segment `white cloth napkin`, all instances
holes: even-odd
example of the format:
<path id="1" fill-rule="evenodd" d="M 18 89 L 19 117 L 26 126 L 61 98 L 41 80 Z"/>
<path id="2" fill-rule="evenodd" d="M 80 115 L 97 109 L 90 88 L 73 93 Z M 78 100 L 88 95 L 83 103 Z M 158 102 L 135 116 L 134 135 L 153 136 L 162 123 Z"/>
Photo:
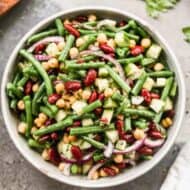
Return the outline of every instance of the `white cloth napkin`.
<path id="1" fill-rule="evenodd" d="M 185 145 L 184 146 L 180 152 L 174 163 L 171 167 L 165 180 L 160 190 L 190 190 L 190 143 L 189 143 Z"/>

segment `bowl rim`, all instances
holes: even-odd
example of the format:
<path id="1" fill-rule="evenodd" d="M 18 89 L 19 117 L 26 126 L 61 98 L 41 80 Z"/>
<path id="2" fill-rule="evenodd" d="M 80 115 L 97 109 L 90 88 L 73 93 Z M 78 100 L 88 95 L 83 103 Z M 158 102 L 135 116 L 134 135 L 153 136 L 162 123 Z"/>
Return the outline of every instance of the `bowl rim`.
<path id="1" fill-rule="evenodd" d="M 79 6 L 81 7 L 73 8 L 61 11 L 41 21 L 29 30 L 19 42 L 14 49 L 10 56 L 6 66 L 4 70 L 2 79 L 1 88 L 1 102 L 2 108 L 1 106 L 2 111 L 3 119 L 11 139 L 17 148 L 24 158 L 38 170 L 51 178 L 63 183 L 75 186 L 95 188 L 109 187 L 119 185 L 130 181 L 135 179 L 139 177 L 147 172 L 160 162 L 161 160 L 167 153 L 173 144 L 180 129 L 180 126 L 182 122 L 185 110 L 186 93 L 184 79 L 183 74 L 177 59 L 175 55 L 165 40 L 152 26 L 142 19 L 135 15 L 127 11 L 122 10 L 108 7 L 106 6 Z M 13 134 L 10 126 L 11 122 L 9 122 L 7 115 L 7 110 L 10 109 L 5 106 L 7 100 L 5 91 L 8 75 L 12 69 L 14 64 L 16 55 L 17 55 L 19 50 L 23 45 L 26 41 L 26 39 L 34 33 L 40 28 L 52 22 L 55 18 L 64 16 L 64 15 L 80 11 L 97 11 L 109 11 L 118 14 L 122 15 L 126 17 L 132 18 L 142 25 L 147 27 L 157 38 L 161 42 L 163 43 L 165 48 L 170 56 L 172 61 L 173 61 L 172 65 L 175 65 L 178 76 L 179 81 L 178 82 L 181 89 L 181 96 L 179 108 L 180 112 L 179 113 L 178 119 L 175 123 L 175 130 L 172 137 L 171 135 L 169 140 L 169 137 L 162 148 L 161 147 L 162 151 L 155 155 L 149 162 L 146 167 L 142 169 L 137 171 L 135 175 L 133 175 L 126 179 L 125 177 L 116 180 L 109 180 L 113 178 L 108 178 L 109 184 L 108 182 L 103 184 L 96 183 L 92 183 L 88 180 L 84 180 L 87 182 L 82 184 L 80 180 L 74 180 L 67 178 L 60 178 L 55 175 L 40 169 L 38 163 L 32 158 L 26 155 L 24 151 L 18 144 L 19 144 Z"/>

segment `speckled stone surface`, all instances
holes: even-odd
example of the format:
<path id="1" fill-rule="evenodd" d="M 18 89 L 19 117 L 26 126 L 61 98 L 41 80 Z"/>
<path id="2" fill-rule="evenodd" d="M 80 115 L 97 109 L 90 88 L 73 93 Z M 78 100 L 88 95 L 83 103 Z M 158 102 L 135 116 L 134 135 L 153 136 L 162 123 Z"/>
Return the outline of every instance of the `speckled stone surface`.
<path id="1" fill-rule="evenodd" d="M 140 0 L 68 0 L 50 0 L 46 1 L 36 0 L 23 0 L 21 3 L 6 15 L 0 19 L 0 77 L 1 77 L 5 66 L 10 54 L 18 42 L 27 31 L 33 26 L 43 19 L 61 10 L 86 5 L 104 5 L 129 11 L 136 14 L 150 23 L 156 28 L 167 41 L 176 54 L 178 58 L 185 76 L 185 80 L 187 85 L 187 100 L 186 115 L 184 119 L 183 125 L 175 144 L 163 160 L 149 172 L 143 176 L 127 184 L 124 184 L 118 187 L 118 190 L 159 190 L 161 184 L 165 178 L 168 170 L 175 158 L 182 144 L 189 140 L 190 132 L 189 128 L 190 120 L 189 114 L 190 106 L 190 102 L 189 98 L 190 88 L 188 84 L 190 81 L 190 44 L 185 43 L 181 32 L 181 28 L 186 25 L 190 25 L 189 21 L 190 15 L 189 6 L 190 8 L 190 0 L 183 0 L 177 5 L 176 9 L 162 15 L 157 21 L 147 16 L 144 7 L 144 3 Z M 32 167 L 19 153 L 11 141 L 5 128 L 1 114 L 0 119 L 1 128 L 0 129 L 0 190 L 53 190 L 51 189 L 61 190 L 68 189 L 66 190 L 84 189 L 61 184 L 45 176 Z M 110 190 L 116 188 L 109 188 Z"/>

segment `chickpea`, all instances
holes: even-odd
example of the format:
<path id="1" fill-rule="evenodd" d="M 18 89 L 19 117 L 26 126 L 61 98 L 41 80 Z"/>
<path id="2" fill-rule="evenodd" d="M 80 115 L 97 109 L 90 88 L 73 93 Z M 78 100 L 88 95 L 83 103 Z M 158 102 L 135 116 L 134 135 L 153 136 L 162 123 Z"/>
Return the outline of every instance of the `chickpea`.
<path id="1" fill-rule="evenodd" d="M 136 128 L 134 132 L 133 133 L 133 134 L 135 138 L 135 139 L 139 140 L 144 138 L 145 136 L 145 134 L 143 130 L 141 129 Z"/>
<path id="2" fill-rule="evenodd" d="M 25 105 L 23 100 L 19 100 L 17 104 L 18 109 L 20 110 L 24 110 L 25 109 Z"/>
<path id="3" fill-rule="evenodd" d="M 114 169 L 117 174 L 119 173 L 119 168 L 114 165 L 112 165 L 111 168 Z"/>
<path id="4" fill-rule="evenodd" d="M 113 95 L 113 90 L 110 88 L 106 88 L 104 92 L 104 96 L 107 97 L 109 97 Z"/>
<path id="5" fill-rule="evenodd" d="M 66 132 L 63 137 L 63 141 L 66 145 L 67 144 L 69 143 L 68 134 Z"/>
<path id="6" fill-rule="evenodd" d="M 88 21 L 91 22 L 96 21 L 97 18 L 96 15 L 92 14 L 91 13 L 88 17 Z"/>
<path id="7" fill-rule="evenodd" d="M 92 176 L 92 179 L 95 180 L 99 178 L 99 172 L 97 171 L 95 171 Z"/>
<path id="8" fill-rule="evenodd" d="M 141 41 L 141 46 L 145 48 L 146 48 L 150 47 L 151 43 L 151 40 L 148 38 L 143 38 Z"/>
<path id="9" fill-rule="evenodd" d="M 65 101 L 62 99 L 58 99 L 56 102 L 56 106 L 59 108 L 64 108 L 65 106 Z"/>
<path id="10" fill-rule="evenodd" d="M 43 123 L 49 118 L 43 113 L 39 113 L 38 117 L 41 121 Z"/>
<path id="11" fill-rule="evenodd" d="M 71 24 L 71 23 L 67 18 L 65 21 L 64 19 L 64 24 Z"/>
<path id="12" fill-rule="evenodd" d="M 103 33 L 99 33 L 97 37 L 98 44 L 99 43 L 106 43 L 107 41 L 107 36 Z"/>
<path id="13" fill-rule="evenodd" d="M 60 171 L 64 171 L 64 165 L 66 165 L 62 162 L 61 162 L 58 167 Z"/>
<path id="14" fill-rule="evenodd" d="M 73 96 L 71 96 L 69 100 L 70 104 L 73 104 L 76 100 L 77 99 Z"/>
<path id="15" fill-rule="evenodd" d="M 65 42 L 63 40 L 61 43 L 60 41 L 57 45 L 59 51 L 62 51 L 63 50 L 65 46 Z"/>
<path id="16" fill-rule="evenodd" d="M 101 177 L 105 177 L 108 176 L 106 172 L 102 169 L 101 168 L 99 174 Z"/>
<path id="17" fill-rule="evenodd" d="M 48 149 L 44 149 L 41 155 L 44 160 L 48 161 L 50 158 L 49 159 L 49 154 Z"/>
<path id="18" fill-rule="evenodd" d="M 161 63 L 156 63 L 154 66 L 154 70 L 156 71 L 160 71 L 164 69 L 164 65 Z"/>
<path id="19" fill-rule="evenodd" d="M 32 86 L 32 90 L 33 92 L 37 92 L 39 88 L 39 84 L 37 83 Z"/>
<path id="20" fill-rule="evenodd" d="M 129 43 L 129 48 L 134 48 L 136 45 L 136 41 L 134 40 L 130 40 Z"/>
<path id="21" fill-rule="evenodd" d="M 77 57 L 79 53 L 78 49 L 76 47 L 72 47 L 74 48 L 71 48 L 69 52 L 71 60 L 72 59 L 78 58 Z"/>
<path id="22" fill-rule="evenodd" d="M 50 68 L 50 66 L 48 62 L 42 62 L 42 66 L 47 72 Z"/>
<path id="23" fill-rule="evenodd" d="M 114 161 L 117 163 L 122 163 L 124 158 L 123 159 L 123 155 L 122 154 L 118 154 L 114 156 Z"/>
<path id="24" fill-rule="evenodd" d="M 166 128 L 170 127 L 173 123 L 172 119 L 169 117 L 164 118 L 166 119 L 162 119 L 161 124 L 162 124 L 164 128 Z"/>
<path id="25" fill-rule="evenodd" d="M 48 60 L 49 67 L 55 69 L 53 68 L 58 68 L 59 66 L 58 60 L 56 58 L 52 58 Z"/>
<path id="26" fill-rule="evenodd" d="M 77 137 L 72 135 L 69 135 L 68 138 L 69 142 L 75 142 L 77 139 Z"/>
<path id="27" fill-rule="evenodd" d="M 110 39 L 107 41 L 107 45 L 114 49 L 115 49 L 116 44 L 114 40 L 115 39 Z"/>
<path id="28" fill-rule="evenodd" d="M 64 84 L 63 83 L 59 83 L 55 85 L 55 89 L 58 94 L 61 94 L 64 90 Z"/>
<path id="29" fill-rule="evenodd" d="M 39 129 L 43 124 L 40 118 L 36 118 L 34 121 L 35 124 Z"/>
<path id="30" fill-rule="evenodd" d="M 87 100 L 88 100 L 91 94 L 91 91 L 89 90 L 84 90 L 82 93 L 82 99 Z"/>
<path id="31" fill-rule="evenodd" d="M 82 46 L 85 42 L 84 38 L 78 38 L 76 41 L 76 47 L 78 47 Z"/>
<path id="32" fill-rule="evenodd" d="M 27 128 L 27 124 L 25 122 L 21 122 L 19 123 L 17 129 L 18 127 L 18 132 L 22 134 L 25 134 Z"/>
<path id="33" fill-rule="evenodd" d="M 117 114 L 117 119 L 122 120 L 124 120 L 124 115 L 120 115 L 122 114 L 118 115 Z"/>

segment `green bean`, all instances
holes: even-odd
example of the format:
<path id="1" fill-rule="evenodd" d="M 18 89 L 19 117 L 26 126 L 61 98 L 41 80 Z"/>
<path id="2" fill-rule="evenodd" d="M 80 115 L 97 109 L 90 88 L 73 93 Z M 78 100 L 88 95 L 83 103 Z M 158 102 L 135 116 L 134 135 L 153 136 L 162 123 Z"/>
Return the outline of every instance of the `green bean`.
<path id="1" fill-rule="evenodd" d="M 124 56 L 127 54 L 128 48 L 116 48 L 116 53 L 119 57 L 120 58 L 126 57 Z"/>
<path id="2" fill-rule="evenodd" d="M 96 34 L 98 33 L 94 30 L 90 30 L 81 29 L 77 30 L 79 31 L 81 35 L 87 35 Z"/>
<path id="3" fill-rule="evenodd" d="M 57 28 L 58 34 L 61 36 L 63 36 L 65 32 L 65 30 L 63 26 L 62 20 L 59 18 L 58 17 L 55 21 L 55 24 Z"/>
<path id="4" fill-rule="evenodd" d="M 65 63 L 68 64 L 66 63 L 70 64 L 70 63 L 74 64 L 79 63 L 77 62 L 81 60 L 84 61 L 89 61 L 94 60 L 96 56 L 92 55 L 88 55 L 90 56 L 85 56 L 75 60 L 66 60 Z"/>
<path id="5" fill-rule="evenodd" d="M 124 96 L 123 96 L 118 92 L 114 92 L 112 96 L 112 99 L 116 101 L 120 102 L 124 100 Z"/>
<path id="6" fill-rule="evenodd" d="M 109 74 L 113 79 L 124 91 L 128 93 L 128 91 L 129 93 L 131 89 L 123 79 L 110 67 L 109 66 L 105 66 L 105 67 L 108 71 Z"/>
<path id="7" fill-rule="evenodd" d="M 38 113 L 38 106 L 37 101 L 41 96 L 43 93 L 45 89 L 45 85 L 46 84 L 42 83 L 39 88 L 38 90 L 35 94 L 32 100 L 32 113 L 33 115 L 37 115 Z"/>
<path id="8" fill-rule="evenodd" d="M 20 117 L 20 119 L 22 122 L 26 122 L 26 116 L 24 112 L 21 112 Z"/>
<path id="9" fill-rule="evenodd" d="M 23 48 L 19 53 L 26 59 L 32 63 L 32 64 L 39 73 L 43 79 L 46 87 L 47 95 L 51 95 L 53 92 L 53 90 L 50 78 L 49 78 L 47 73 L 41 65 L 39 61 L 38 61 L 33 57 L 34 56 L 25 50 Z"/>
<path id="10" fill-rule="evenodd" d="M 174 79 L 175 78 L 171 77 L 167 79 L 166 84 L 162 92 L 161 97 L 160 99 L 164 101 L 166 101 L 167 98 L 169 94 L 172 87 L 173 81 Z M 158 123 L 159 123 L 163 114 L 163 111 L 159 112 L 161 113 L 156 114 L 155 118 L 154 119 L 155 122 Z"/>
<path id="11" fill-rule="evenodd" d="M 105 145 L 104 144 L 93 139 L 86 136 L 83 136 L 82 138 L 96 148 L 100 149 L 104 149 Z"/>
<path id="12" fill-rule="evenodd" d="M 13 83 L 12 81 L 13 85 L 15 85 L 16 86 L 21 77 L 21 73 L 19 72 L 17 72 L 15 77 L 14 78 Z"/>
<path id="13" fill-rule="evenodd" d="M 114 38 L 115 37 L 115 33 L 114 32 L 106 31 L 102 30 L 104 31 L 100 31 L 99 33 L 104 33 L 107 37 Z"/>
<path id="14" fill-rule="evenodd" d="M 122 59 L 118 59 L 117 61 L 122 64 L 126 64 L 131 63 L 139 62 L 143 59 L 143 55 L 141 54 L 135 57 L 126 58 Z"/>
<path id="15" fill-rule="evenodd" d="M 69 78 L 68 75 L 60 73 L 59 72 L 58 77 L 65 82 L 72 80 L 72 78 Z"/>
<path id="16" fill-rule="evenodd" d="M 39 136 L 40 136 L 50 133 L 61 130 L 65 129 L 67 127 L 72 125 L 73 123 L 73 119 L 69 118 L 67 118 L 54 124 L 52 124 L 46 127 L 47 128 L 42 128 L 33 132 L 34 135 Z"/>
<path id="17" fill-rule="evenodd" d="M 10 92 L 16 96 L 16 97 L 21 98 L 23 95 L 23 93 L 20 88 L 16 88 L 16 86 L 11 83 L 8 83 L 7 86 L 7 90 L 8 96 Z"/>
<path id="18" fill-rule="evenodd" d="M 139 36 L 138 36 L 134 34 L 132 34 L 125 32 L 126 36 L 130 39 L 135 39 L 133 40 L 138 41 L 139 40 Z"/>
<path id="19" fill-rule="evenodd" d="M 46 144 L 41 144 L 35 140 L 30 138 L 28 141 L 28 145 L 32 148 L 36 148 L 42 150 L 47 147 L 44 145 Z"/>
<path id="20" fill-rule="evenodd" d="M 170 94 L 170 96 L 174 98 L 176 96 L 177 92 L 177 84 L 178 83 L 174 82 L 171 89 Z"/>
<path id="21" fill-rule="evenodd" d="M 146 129 L 148 126 L 146 121 L 141 119 L 142 120 L 137 120 L 133 122 L 133 125 L 138 128 L 142 129 Z"/>
<path id="22" fill-rule="evenodd" d="M 77 64 L 71 64 L 73 63 L 66 64 L 66 69 L 77 69 L 75 70 L 80 69 L 84 69 L 95 68 L 99 68 L 104 66 L 105 64 L 105 62 L 87 62 L 89 63 Z"/>
<path id="23" fill-rule="evenodd" d="M 102 104 L 100 100 L 97 100 L 95 101 L 90 104 L 86 106 L 82 109 L 82 114 L 88 113 L 101 106 L 102 106 Z"/>
<path id="24" fill-rule="evenodd" d="M 25 76 L 29 76 L 38 77 L 38 73 L 34 68 L 30 66 L 31 67 L 27 67 L 23 68 L 23 73 Z"/>
<path id="25" fill-rule="evenodd" d="M 127 30 L 131 28 L 136 29 L 137 27 L 137 25 L 135 21 L 133 20 L 131 20 L 127 23 L 129 24 L 124 25 L 126 26 L 121 27 L 120 26 L 117 30 L 117 32 L 124 30 Z"/>
<path id="26" fill-rule="evenodd" d="M 70 135 L 82 135 L 86 134 L 99 133 L 103 132 L 107 130 L 109 130 L 113 128 L 112 126 L 103 128 L 104 127 L 96 126 L 87 126 L 83 127 L 71 128 L 70 133 Z"/>
<path id="27" fill-rule="evenodd" d="M 73 35 L 69 35 L 67 39 L 66 44 L 62 52 L 61 51 L 61 55 L 59 57 L 59 61 L 64 62 L 66 59 L 68 55 L 69 51 L 71 48 L 74 42 L 75 38 Z"/>
<path id="28" fill-rule="evenodd" d="M 80 70 L 77 72 L 80 77 L 84 78 L 85 77 L 87 72 L 85 71 L 87 70 Z"/>
<path id="29" fill-rule="evenodd" d="M 27 44 L 31 44 L 31 43 L 41 40 L 43 38 L 53 35 L 57 34 L 57 29 L 51 29 L 49 30 L 35 34 L 36 35 L 33 35 L 28 39 Z"/>
<path id="30" fill-rule="evenodd" d="M 140 27 L 138 25 L 135 30 L 136 30 L 138 34 L 142 36 L 144 38 L 148 36 L 147 32 Z"/>
<path id="31" fill-rule="evenodd" d="M 146 66 L 151 64 L 155 62 L 155 59 L 149 58 L 143 58 L 141 62 L 142 67 L 143 66 Z"/>
<path id="32" fill-rule="evenodd" d="M 33 120 L 32 115 L 31 103 L 31 99 L 30 96 L 26 96 L 23 98 L 24 102 L 26 115 L 26 120 L 27 126 L 26 135 L 27 139 L 30 135 L 30 133 L 33 121 L 31 120 Z"/>
<path id="33" fill-rule="evenodd" d="M 134 96 L 138 95 L 141 90 L 144 83 L 147 78 L 147 74 L 144 72 L 143 72 L 137 81 L 133 88 L 131 92 L 132 92 L 132 94 L 136 95 Z"/>
<path id="34" fill-rule="evenodd" d="M 126 117 L 124 123 L 125 123 L 124 128 L 125 131 L 131 131 L 132 129 L 131 122 L 131 118 L 130 117 Z"/>
<path id="35" fill-rule="evenodd" d="M 150 73 L 148 73 L 148 76 L 153 77 L 169 77 L 174 75 L 175 74 L 171 71 L 168 70 L 164 71 L 158 71 Z"/>
<path id="36" fill-rule="evenodd" d="M 95 153 L 93 156 L 93 160 L 96 162 L 103 159 L 104 158 L 104 154 L 102 153 Z"/>
<path id="37" fill-rule="evenodd" d="M 45 106 L 40 106 L 39 110 L 40 108 L 40 112 L 42 112 L 46 115 L 51 118 L 55 117 L 54 116 L 53 112 L 47 107 Z"/>
<path id="38" fill-rule="evenodd" d="M 73 174 L 77 174 L 78 173 L 78 169 L 79 169 L 77 165 L 76 164 L 72 164 L 71 169 L 71 173 Z"/>
<path id="39" fill-rule="evenodd" d="M 93 36 L 89 36 L 88 38 L 83 45 L 80 46 L 79 51 L 82 51 L 88 48 L 90 44 L 93 44 L 96 40 L 97 39 Z"/>
<path id="40" fill-rule="evenodd" d="M 141 116 L 146 118 L 150 118 L 150 119 L 154 118 L 155 115 L 154 112 L 148 110 L 138 109 L 130 108 L 126 108 L 124 111 L 125 115 L 134 115 Z"/>
<path id="41" fill-rule="evenodd" d="M 24 87 L 24 86 L 28 80 L 29 78 L 29 76 L 25 76 L 21 78 L 17 83 L 17 87 Z"/>
<path id="42" fill-rule="evenodd" d="M 10 108 L 16 111 L 17 105 L 17 100 L 16 99 L 12 99 L 10 103 Z"/>

